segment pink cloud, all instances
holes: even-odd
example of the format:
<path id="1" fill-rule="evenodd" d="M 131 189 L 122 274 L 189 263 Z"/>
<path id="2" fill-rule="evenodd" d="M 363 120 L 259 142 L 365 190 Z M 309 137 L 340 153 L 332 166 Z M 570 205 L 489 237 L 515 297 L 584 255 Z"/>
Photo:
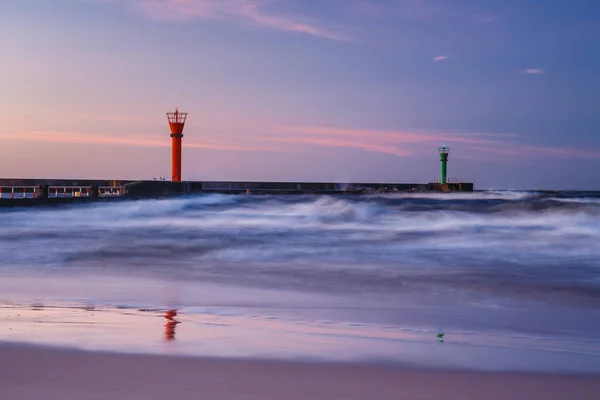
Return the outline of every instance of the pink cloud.
<path id="1" fill-rule="evenodd" d="M 545 72 L 545 70 L 537 68 L 533 68 L 535 69 L 526 69 L 521 72 L 524 74 L 535 75 L 544 74 Z"/>
<path id="2" fill-rule="evenodd" d="M 26 130 L 25 131 L 13 132 L 5 134 L 1 134 L 0 138 L 7 140 L 29 141 L 42 142 L 55 142 L 75 144 L 89 144 L 119 146 L 150 147 L 170 147 L 171 143 L 168 137 L 164 139 L 153 139 L 141 136 L 120 137 L 74 132 L 48 131 Z M 215 138 L 204 134 L 200 143 L 187 140 L 183 143 L 185 148 L 202 149 L 222 151 L 245 151 L 252 152 L 273 151 L 282 152 L 291 150 L 282 146 L 275 146 L 268 144 L 264 144 L 240 143 L 239 138 L 231 137 L 229 141 Z"/>
<path id="3" fill-rule="evenodd" d="M 313 126 L 279 126 L 271 129 L 272 136 L 263 136 L 262 140 L 269 142 L 293 143 L 308 145 L 361 149 L 365 151 L 398 156 L 402 157 L 414 155 L 422 150 L 424 146 L 434 148 L 445 142 L 495 146 L 502 143 L 499 139 L 500 135 L 488 134 L 476 134 L 466 135 L 438 133 L 367 130 L 333 127 Z"/>
<path id="4" fill-rule="evenodd" d="M 358 149 L 368 152 L 404 157 L 417 155 L 433 151 L 442 143 L 458 145 L 464 158 L 483 153 L 512 157 L 547 157 L 600 159 L 600 151 L 574 148 L 522 145 L 515 141 L 520 136 L 511 134 L 475 133 L 415 132 L 371 130 L 313 126 L 279 126 L 262 129 L 267 133 L 263 135 L 227 135 L 223 137 L 204 133 L 200 138 L 190 138 L 184 142 L 184 148 L 214 151 L 264 152 L 297 152 L 306 150 L 295 145 L 335 148 Z M 170 138 L 150 138 L 146 136 L 138 135 L 123 137 L 77 132 L 33 130 L 24 130 L 0 134 L 1 140 L 66 143 L 87 146 L 95 145 L 170 148 Z"/>
<path id="5" fill-rule="evenodd" d="M 318 22 L 297 16 L 289 16 L 269 13 L 265 10 L 266 6 L 280 0 L 141 0 L 120 0 L 131 2 L 134 7 L 153 19 L 178 21 L 212 19 L 231 21 L 242 25 L 269 28 L 279 30 L 297 32 L 338 41 L 350 41 L 350 39 L 341 34 L 329 30 L 321 26 L 316 26 Z"/>
<path id="6" fill-rule="evenodd" d="M 380 130 L 368 130 L 333 127 L 311 126 L 281 126 L 277 128 L 283 131 L 294 132 L 306 135 L 332 136 L 337 137 L 341 136 L 355 139 L 356 140 L 369 142 L 376 141 L 394 143 L 414 144 L 433 143 L 440 143 L 446 141 L 451 141 L 463 143 L 482 144 L 495 144 L 502 143 L 497 139 L 507 136 L 487 133 L 483 134 L 455 134 L 449 133 L 427 132 L 384 131 Z"/>
<path id="7" fill-rule="evenodd" d="M 444 61 L 448 59 L 448 57 L 443 55 L 440 55 L 435 57 L 432 59 L 436 62 Z"/>
<path id="8" fill-rule="evenodd" d="M 573 157 L 600 158 L 600 151 L 560 147 L 550 147 L 530 145 L 524 145 L 515 141 L 521 137 L 516 134 L 472 133 L 417 132 L 368 130 L 331 127 L 306 126 L 281 126 L 273 129 L 279 132 L 292 133 L 294 136 L 275 136 L 262 138 L 267 141 L 294 143 L 323 146 L 361 149 L 365 151 L 399 156 L 403 157 L 421 154 L 428 149 L 433 149 L 443 143 L 450 144 L 459 144 L 463 153 L 477 153 L 496 154 L 519 157 Z"/>
<path id="9" fill-rule="evenodd" d="M 389 154 L 399 156 L 409 156 L 413 154 L 412 150 L 399 148 L 392 146 L 381 145 L 370 143 L 364 143 L 352 140 L 342 140 L 334 138 L 297 137 L 272 137 L 265 140 L 293 143 L 334 147 L 354 148 L 376 153 Z"/>

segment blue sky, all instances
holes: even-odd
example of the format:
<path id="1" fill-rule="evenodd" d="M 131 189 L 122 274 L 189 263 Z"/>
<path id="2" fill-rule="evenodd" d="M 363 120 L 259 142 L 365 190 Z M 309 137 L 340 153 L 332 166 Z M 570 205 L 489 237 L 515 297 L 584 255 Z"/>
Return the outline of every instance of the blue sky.
<path id="1" fill-rule="evenodd" d="M 475 182 L 478 188 L 600 189 L 597 171 L 600 161 L 600 2 L 584 0 L 559 1 L 507 0 L 58 0 L 1 0 L 0 5 L 0 47 L 4 55 L 0 68 L 0 135 L 4 148 L 0 176 L 29 177 L 149 178 L 170 175 L 170 142 L 164 113 L 177 107 L 190 113 L 184 141 L 183 179 L 426 182 L 438 177 L 439 165 L 436 148 L 443 143 L 450 146 L 449 176 Z"/>

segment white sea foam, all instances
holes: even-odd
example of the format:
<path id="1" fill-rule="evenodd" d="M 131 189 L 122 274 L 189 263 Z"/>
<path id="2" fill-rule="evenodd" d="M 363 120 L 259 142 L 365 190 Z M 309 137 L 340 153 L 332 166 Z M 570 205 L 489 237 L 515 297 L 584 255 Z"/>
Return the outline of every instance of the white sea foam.
<path id="1" fill-rule="evenodd" d="M 393 194 L 389 196 L 282 196 L 204 195 L 162 200 L 147 200 L 101 203 L 90 205 L 5 211 L 0 220 L 0 250 L 4 256 L 0 268 L 40 265 L 59 269 L 71 265 L 84 268 L 103 262 L 109 264 L 117 262 L 122 270 L 140 268 L 141 259 L 146 265 L 144 272 L 163 271 L 170 264 L 176 276 L 205 276 L 208 269 L 214 275 L 229 273 L 218 265 L 246 263 L 248 273 L 262 279 L 285 281 L 321 279 L 319 273 L 336 270 L 337 289 L 357 284 L 362 277 L 361 287 L 368 289 L 371 275 L 374 285 L 391 271 L 397 275 L 416 276 L 427 270 L 443 267 L 445 271 L 470 271 L 481 279 L 482 270 L 504 271 L 514 279 L 542 267 L 572 273 L 569 282 L 590 282 L 590 271 L 600 271 L 600 208 L 595 197 L 579 197 L 577 202 L 564 203 L 562 198 L 531 192 L 478 192 L 471 194 Z M 223 279 L 236 280 L 234 272 Z M 315 271 L 312 276 L 304 273 L 307 269 Z M 406 285 L 406 281 L 398 281 L 397 285 Z M 361 269 L 370 273 L 357 274 Z M 305 282 L 318 285 L 324 282 Z"/>

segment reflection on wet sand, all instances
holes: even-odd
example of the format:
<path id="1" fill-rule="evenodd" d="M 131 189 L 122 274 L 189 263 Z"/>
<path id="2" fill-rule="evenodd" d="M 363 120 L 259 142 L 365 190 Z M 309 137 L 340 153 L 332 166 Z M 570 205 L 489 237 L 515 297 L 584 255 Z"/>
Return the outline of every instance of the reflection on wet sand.
<path id="1" fill-rule="evenodd" d="M 169 310 L 165 313 L 164 317 L 168 320 L 165 325 L 165 331 L 164 340 L 170 341 L 175 339 L 176 326 L 181 322 L 173 318 L 178 315 L 176 310 Z"/>
<path id="2" fill-rule="evenodd" d="M 175 338 L 181 310 L 152 308 L 95 307 L 60 304 L 38 306 L 0 303 L 0 341 L 20 342 L 132 353 L 148 353 L 193 355 L 211 357 L 258 357 L 262 359 L 295 359 L 341 361 L 377 360 L 443 367 L 516 369 L 551 371 L 558 365 L 569 365 L 568 370 L 584 372 L 599 371 L 600 350 L 596 342 L 561 341 L 550 338 L 526 337 L 508 337 L 491 333 L 484 335 L 468 332 L 404 328 L 352 323 L 238 315 L 235 308 L 185 309 L 185 331 Z M 555 347 L 569 350 L 556 352 Z M 169 345 L 160 346 L 161 342 Z M 159 329 L 164 331 L 157 335 Z"/>

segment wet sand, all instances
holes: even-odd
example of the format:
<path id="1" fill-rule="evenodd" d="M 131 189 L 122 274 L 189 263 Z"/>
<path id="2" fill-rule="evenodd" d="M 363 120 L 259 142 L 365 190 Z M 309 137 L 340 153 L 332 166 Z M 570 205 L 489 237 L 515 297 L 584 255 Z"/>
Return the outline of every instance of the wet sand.
<path id="1" fill-rule="evenodd" d="M 531 373 L 499 373 L 413 369 L 383 365 L 327 363 L 296 363 L 292 362 L 126 354 L 81 351 L 0 343 L 0 376 L 1 398 L 15 400 L 46 399 L 73 399 L 84 400 L 117 399 L 121 400 L 136 399 L 220 399 L 224 400 L 247 399 L 328 399 L 395 399 L 461 399 L 562 399 L 595 400 L 600 398 L 600 376 L 535 374 Z"/>
<path id="2" fill-rule="evenodd" d="M 437 341 L 437 331 L 415 330 L 364 324 L 243 315 L 234 307 L 213 308 L 204 312 L 188 308 L 176 311 L 146 309 L 65 305 L 0 305 L 0 343 L 18 343 L 103 352 L 246 359 L 295 360 L 314 362 L 361 363 L 370 362 L 414 366 L 420 368 L 489 371 L 514 371 L 569 374 L 600 374 L 600 347 L 595 343 L 568 342 L 535 338 L 512 338 L 499 335 L 483 335 L 446 331 L 442 344 Z"/>

